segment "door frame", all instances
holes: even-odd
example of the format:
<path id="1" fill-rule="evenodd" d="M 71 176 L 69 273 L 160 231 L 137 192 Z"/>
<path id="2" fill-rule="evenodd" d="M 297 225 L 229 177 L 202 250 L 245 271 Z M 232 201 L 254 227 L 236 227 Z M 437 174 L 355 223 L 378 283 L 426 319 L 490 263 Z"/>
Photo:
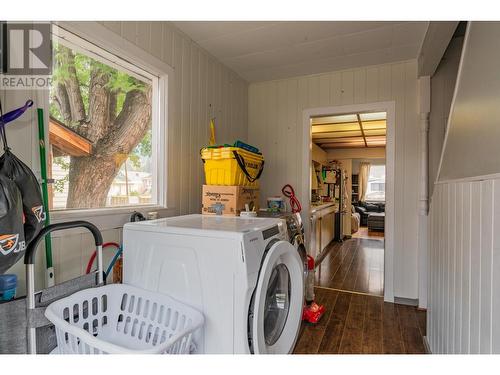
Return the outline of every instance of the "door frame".
<path id="1" fill-rule="evenodd" d="M 301 153 L 302 158 L 301 163 L 302 177 L 300 198 L 302 203 L 304 216 L 302 217 L 305 229 L 307 247 L 309 247 L 310 241 L 310 221 L 311 181 L 311 164 L 312 144 L 311 117 L 335 115 L 363 112 L 381 112 L 385 111 L 387 115 L 386 146 L 386 194 L 385 217 L 384 250 L 384 301 L 389 302 L 394 302 L 394 234 L 395 224 L 394 220 L 395 206 L 395 177 L 395 101 L 388 101 L 386 102 L 377 102 L 362 104 L 332 106 L 312 108 L 303 110 L 303 125 Z"/>

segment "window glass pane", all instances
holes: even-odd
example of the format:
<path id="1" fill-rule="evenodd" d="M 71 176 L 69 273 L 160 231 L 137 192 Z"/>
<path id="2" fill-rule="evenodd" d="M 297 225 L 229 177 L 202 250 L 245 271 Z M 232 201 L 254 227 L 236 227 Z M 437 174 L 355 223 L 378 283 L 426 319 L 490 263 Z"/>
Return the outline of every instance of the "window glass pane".
<path id="1" fill-rule="evenodd" d="M 124 69 L 118 69 L 116 63 L 106 63 L 105 59 L 99 60 L 66 46 L 60 42 L 54 40 L 54 51 L 52 84 L 50 93 L 49 154 L 49 175 L 53 182 L 50 191 L 51 208 L 55 210 L 111 207 L 158 203 L 153 188 L 155 178 L 153 168 L 154 163 L 152 148 L 152 81 Z"/>
<path id="2" fill-rule="evenodd" d="M 370 165 L 370 173 L 368 181 L 367 192 L 365 197 L 366 201 L 372 201 L 385 202 L 385 165 Z"/>

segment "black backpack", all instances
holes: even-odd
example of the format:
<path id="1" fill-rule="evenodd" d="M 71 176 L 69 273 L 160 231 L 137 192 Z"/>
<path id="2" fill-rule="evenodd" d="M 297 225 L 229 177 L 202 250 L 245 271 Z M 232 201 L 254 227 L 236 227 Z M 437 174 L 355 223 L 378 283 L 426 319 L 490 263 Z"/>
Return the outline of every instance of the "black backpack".
<path id="1" fill-rule="evenodd" d="M 13 154 L 8 146 L 3 122 L 0 118 L 0 131 L 4 148 L 4 153 L 0 158 L 0 173 L 2 190 L 0 196 L 0 275 L 14 264 L 24 253 L 25 248 L 44 226 L 46 216 L 43 204 L 40 186 L 35 176 L 28 166 Z"/>
<path id="2" fill-rule="evenodd" d="M 45 222 L 45 215 L 40 186 L 35 176 L 29 167 L 19 159 L 7 148 L 4 153 L 0 158 L 0 174 L 8 177 L 14 182 L 21 193 L 24 217 L 24 232 L 27 245 L 38 234 L 43 227 Z"/>
<path id="3" fill-rule="evenodd" d="M 3 274 L 23 256 L 26 246 L 23 224 L 23 207 L 21 193 L 14 182 L 0 173 L 0 274 Z"/>

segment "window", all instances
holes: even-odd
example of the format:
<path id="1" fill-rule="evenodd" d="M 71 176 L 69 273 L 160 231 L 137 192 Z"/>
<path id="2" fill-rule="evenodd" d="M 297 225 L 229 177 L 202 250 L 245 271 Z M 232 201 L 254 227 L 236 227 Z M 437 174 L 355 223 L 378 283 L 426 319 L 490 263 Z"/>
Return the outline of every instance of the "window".
<path id="1" fill-rule="evenodd" d="M 385 191 L 385 183 L 377 182 L 372 182 L 371 185 L 371 191 Z"/>
<path id="2" fill-rule="evenodd" d="M 127 60 L 118 57 L 71 33 L 58 29 L 53 38 L 53 72 L 49 103 L 49 144 L 48 173 L 53 182 L 49 190 L 51 210 L 103 208 L 161 204 L 161 199 L 157 192 L 161 160 L 157 160 L 159 128 L 157 113 L 159 109 L 159 78 Z"/>
<path id="3" fill-rule="evenodd" d="M 385 202 L 385 165 L 370 165 L 370 172 L 368 182 L 367 192 L 365 197 L 366 201 Z"/>

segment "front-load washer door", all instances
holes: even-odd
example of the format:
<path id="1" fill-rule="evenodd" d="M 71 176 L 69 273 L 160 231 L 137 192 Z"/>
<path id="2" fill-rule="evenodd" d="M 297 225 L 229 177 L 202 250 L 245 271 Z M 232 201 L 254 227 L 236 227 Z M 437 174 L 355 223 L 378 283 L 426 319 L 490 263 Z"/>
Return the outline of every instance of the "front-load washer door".
<path id="1" fill-rule="evenodd" d="M 293 350 L 299 330 L 301 321 L 304 295 L 303 268 L 303 263 L 297 251 L 289 242 L 277 241 L 267 252 L 262 264 L 256 289 L 254 299 L 252 329 L 252 343 L 254 353 L 284 354 L 289 353 Z"/>

